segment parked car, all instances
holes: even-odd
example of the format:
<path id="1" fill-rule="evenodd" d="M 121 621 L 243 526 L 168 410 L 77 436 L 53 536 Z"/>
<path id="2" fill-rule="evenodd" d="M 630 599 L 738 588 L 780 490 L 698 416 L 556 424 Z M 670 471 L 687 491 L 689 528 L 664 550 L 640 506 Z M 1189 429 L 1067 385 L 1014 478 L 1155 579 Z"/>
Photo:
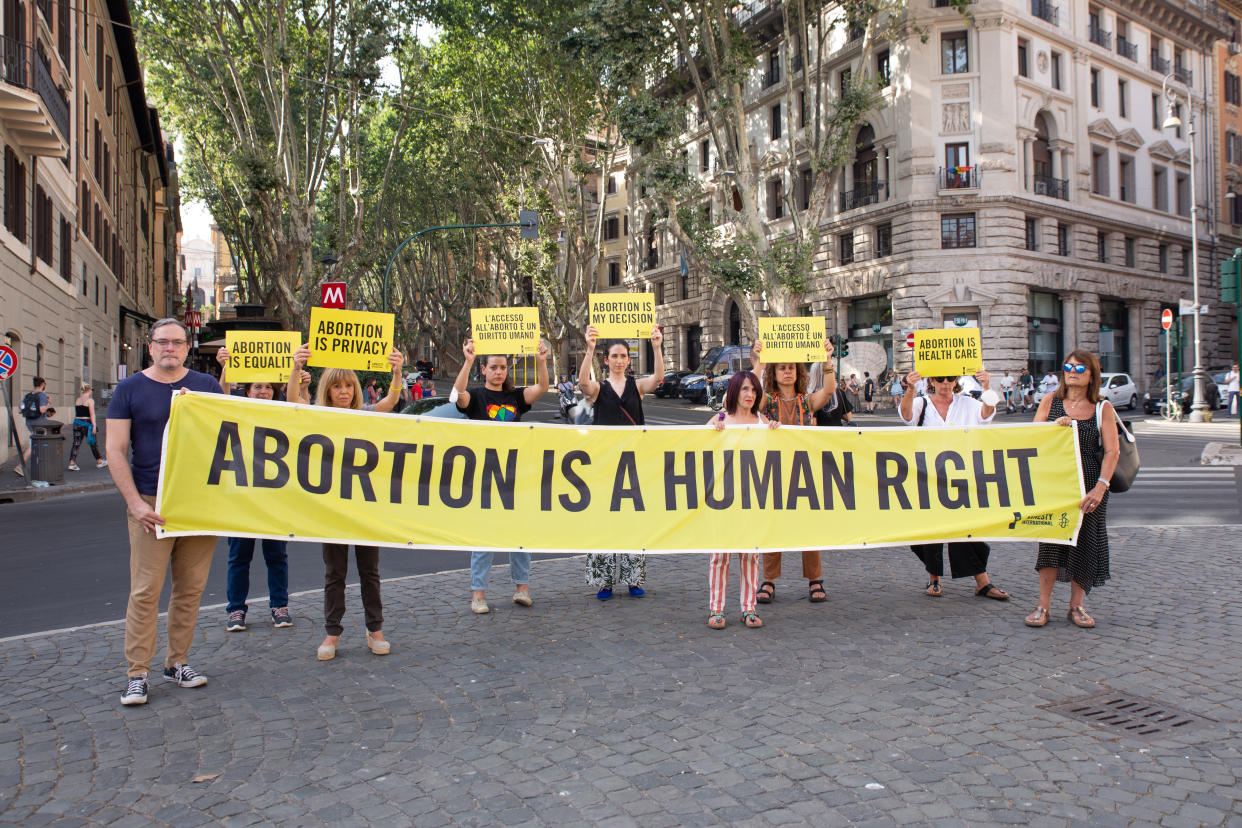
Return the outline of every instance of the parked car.
<path id="1" fill-rule="evenodd" d="M 656 388 L 654 392 L 657 397 L 662 398 L 674 398 L 680 396 L 681 390 L 681 385 L 683 378 L 691 374 L 688 370 L 665 371 L 664 379 Z"/>
<path id="2" fill-rule="evenodd" d="M 1100 395 L 1111 403 L 1116 408 L 1137 409 L 1139 402 L 1139 398 L 1137 386 L 1129 375 L 1124 373 L 1101 373 Z"/>
<path id="3" fill-rule="evenodd" d="M 419 371 L 425 373 L 427 377 L 434 378 L 434 366 L 431 360 L 417 360 L 415 363 L 415 368 Z"/>
<path id="4" fill-rule="evenodd" d="M 736 345 L 714 347 L 705 355 L 696 372 L 683 377 L 681 383 L 681 396 L 694 402 L 706 403 L 706 390 L 705 375 L 708 370 L 712 372 L 714 394 L 718 397 L 723 394 L 733 373 L 742 370 L 753 370 L 749 349 Z"/>
<path id="5" fill-rule="evenodd" d="M 1173 397 L 1175 401 L 1180 401 L 1184 413 L 1188 414 L 1192 408 L 1194 391 L 1194 378 L 1192 374 L 1186 374 L 1173 386 Z M 1162 386 L 1152 388 L 1144 397 L 1144 411 L 1148 414 L 1155 414 L 1164 400 L 1165 390 Z M 1217 385 L 1210 375 L 1205 377 L 1204 390 L 1205 400 L 1211 410 L 1221 407 L 1221 394 Z"/>
<path id="6" fill-rule="evenodd" d="M 455 403 L 449 401 L 444 397 L 427 397 L 413 402 L 401 410 L 400 414 L 442 418 L 467 419 L 465 414 L 458 410 Z"/>

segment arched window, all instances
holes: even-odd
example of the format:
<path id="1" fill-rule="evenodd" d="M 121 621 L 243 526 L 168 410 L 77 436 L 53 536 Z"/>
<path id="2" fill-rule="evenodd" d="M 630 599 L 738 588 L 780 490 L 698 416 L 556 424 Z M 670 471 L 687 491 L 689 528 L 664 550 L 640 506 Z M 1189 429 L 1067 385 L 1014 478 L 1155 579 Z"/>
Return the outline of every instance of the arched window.
<path id="1" fill-rule="evenodd" d="M 1033 172 L 1036 178 L 1051 178 L 1051 151 L 1049 145 L 1051 138 L 1046 115 L 1041 112 L 1036 118 L 1035 124 L 1036 128 L 1036 136 L 1033 145 Z"/>
<path id="2" fill-rule="evenodd" d="M 855 159 L 853 167 L 853 178 L 856 189 L 871 190 L 877 180 L 877 163 L 878 156 L 874 145 L 875 141 L 875 134 L 873 128 L 868 124 L 864 124 L 859 130 L 857 137 Z"/>
<path id="3" fill-rule="evenodd" d="M 741 344 L 741 324 L 740 311 L 735 301 L 730 301 L 728 312 L 728 325 L 729 337 L 726 344 Z"/>

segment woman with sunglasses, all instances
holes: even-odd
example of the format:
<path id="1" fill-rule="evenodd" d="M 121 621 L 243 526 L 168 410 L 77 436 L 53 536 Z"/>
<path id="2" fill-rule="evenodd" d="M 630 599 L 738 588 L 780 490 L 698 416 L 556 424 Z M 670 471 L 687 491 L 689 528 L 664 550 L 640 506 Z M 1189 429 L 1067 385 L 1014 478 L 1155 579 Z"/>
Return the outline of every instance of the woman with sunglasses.
<path id="1" fill-rule="evenodd" d="M 983 389 L 985 402 L 964 394 L 958 376 L 924 378 L 915 370 L 907 375 L 907 387 L 899 407 L 899 413 L 905 424 L 917 427 L 954 427 L 983 425 L 992 421 L 995 411 L 996 394 L 990 392 L 990 375 L 982 370 L 973 375 Z M 993 584 L 986 570 L 990 549 L 984 542 L 950 542 L 948 546 L 952 578 L 974 577 L 976 584 L 975 595 L 1001 601 L 1009 600 L 1010 595 Z M 943 543 L 912 545 L 912 550 L 923 562 L 929 578 L 924 594 L 930 597 L 942 596 L 940 580 L 943 574 Z M 929 393 L 916 399 L 915 389 L 925 378 Z"/>
<path id="2" fill-rule="evenodd" d="M 1037 607 L 1025 620 L 1026 626 L 1041 627 L 1048 623 L 1052 591 L 1056 581 L 1071 582 L 1071 593 L 1068 619 L 1081 629 L 1095 627 L 1095 621 L 1083 608 L 1085 597 L 1093 587 L 1102 586 L 1109 577 L 1109 553 L 1106 523 L 1106 511 L 1110 481 L 1118 463 L 1120 447 L 1114 409 L 1107 400 L 1099 406 L 1100 366 L 1094 354 L 1081 348 L 1071 352 L 1063 365 L 1063 378 L 1056 391 L 1041 400 L 1033 422 L 1053 421 L 1066 427 L 1076 422 L 1084 489 L 1087 493 L 1080 505 L 1083 517 L 1076 545 L 1039 543 L 1036 566 L 1040 582 L 1040 595 Z"/>

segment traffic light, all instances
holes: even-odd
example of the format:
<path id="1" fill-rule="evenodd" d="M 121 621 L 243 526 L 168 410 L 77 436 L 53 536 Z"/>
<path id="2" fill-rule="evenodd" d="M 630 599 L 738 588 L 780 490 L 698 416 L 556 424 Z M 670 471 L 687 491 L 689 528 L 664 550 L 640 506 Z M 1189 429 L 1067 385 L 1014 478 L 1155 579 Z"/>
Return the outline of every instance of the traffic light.
<path id="1" fill-rule="evenodd" d="M 1242 304 L 1242 250 L 1235 250 L 1233 256 L 1223 262 L 1220 267 L 1221 279 L 1221 302 L 1237 305 Z"/>
<path id="2" fill-rule="evenodd" d="M 843 336 L 839 336 L 840 357 L 848 357 L 850 352 L 849 345 L 849 341 Z"/>

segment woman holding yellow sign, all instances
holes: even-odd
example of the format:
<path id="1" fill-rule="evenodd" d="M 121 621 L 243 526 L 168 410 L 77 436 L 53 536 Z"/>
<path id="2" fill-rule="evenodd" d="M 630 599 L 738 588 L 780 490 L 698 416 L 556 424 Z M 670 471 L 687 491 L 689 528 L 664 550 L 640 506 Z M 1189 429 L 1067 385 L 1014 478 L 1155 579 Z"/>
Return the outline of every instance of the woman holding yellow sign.
<path id="1" fill-rule="evenodd" d="M 990 390 L 989 373 L 980 369 L 974 376 L 984 390 L 983 402 L 963 393 L 958 376 L 926 377 L 929 393 L 915 400 L 915 388 L 924 378 L 915 370 L 906 375 L 907 387 L 899 407 L 899 413 L 904 423 L 917 427 L 951 427 L 984 425 L 992 421 L 999 396 Z M 973 576 L 976 582 L 976 596 L 1006 601 L 1010 595 L 992 584 L 986 569 L 990 549 L 985 542 L 952 542 L 948 544 L 951 573 L 954 579 Z M 940 581 L 943 574 L 943 543 L 912 545 L 912 550 L 923 562 L 929 578 L 924 594 L 930 597 L 940 597 L 942 593 Z"/>
<path id="2" fill-rule="evenodd" d="M 595 404 L 594 424 L 601 426 L 630 426 L 644 424 L 642 398 L 653 391 L 663 381 L 664 359 L 662 348 L 663 334 L 658 326 L 653 328 L 650 336 L 654 355 L 654 373 L 640 380 L 626 374 L 631 362 L 628 344 L 621 340 L 609 340 L 605 346 L 604 363 L 607 376 L 601 381 L 594 381 L 590 376 L 599 330 L 593 325 L 588 325 L 586 332 L 586 349 L 580 366 L 579 385 L 587 401 Z M 640 597 L 645 593 L 641 587 L 646 577 L 646 556 L 639 554 L 593 554 L 587 554 L 587 579 L 589 584 L 598 587 L 597 598 L 602 601 L 610 600 L 615 584 L 626 583 L 631 597 Z"/>
<path id="3" fill-rule="evenodd" d="M 825 406 L 838 389 L 832 358 L 834 350 L 831 340 L 825 338 L 825 357 L 822 367 L 824 379 L 823 387 L 808 395 L 808 370 L 804 363 L 766 363 L 763 372 L 763 400 L 760 408 L 769 420 L 792 426 L 812 426 L 816 425 L 814 413 Z M 817 549 L 802 552 L 802 575 L 808 579 L 809 602 L 826 602 L 827 596 L 823 585 L 820 553 Z M 767 604 L 773 601 L 775 593 L 775 581 L 781 575 L 782 552 L 768 552 L 763 554 L 763 581 L 757 592 L 757 602 Z M 757 338 L 752 349 L 754 363 L 760 363 L 763 343 Z"/>
<path id="4" fill-rule="evenodd" d="M 495 422 L 517 422 L 549 388 L 548 357 L 551 348 L 546 341 L 540 340 L 536 356 L 537 380 L 535 386 L 515 387 L 509 374 L 509 361 L 506 355 L 488 355 L 483 358 L 482 373 L 485 386 L 466 389 L 475 358 L 474 339 L 467 339 L 463 346 L 463 363 L 455 382 L 450 399 L 468 419 Z M 474 551 L 471 558 L 472 613 L 483 614 L 491 612 L 484 595 L 494 555 L 493 551 Z M 510 552 L 510 575 L 516 587 L 512 602 L 529 608 L 533 604 L 529 590 L 530 552 Z"/>
<path id="5" fill-rule="evenodd" d="M 326 368 L 320 378 L 315 401 L 317 405 L 335 408 L 390 412 L 398 400 L 404 358 L 394 347 L 388 357 L 393 372 L 387 396 L 375 404 L 365 404 L 362 386 L 355 371 L 343 368 Z M 349 544 L 323 543 L 323 556 L 325 567 L 324 603 L 326 637 L 316 651 L 319 660 L 333 660 L 343 629 L 342 623 L 345 607 L 345 583 L 348 570 Z M 354 544 L 354 551 L 364 610 L 367 644 L 372 653 L 380 656 L 389 654 L 391 645 L 384 637 L 378 547 Z M 300 393 L 301 371 L 295 371 L 290 386 L 292 393 Z"/>

